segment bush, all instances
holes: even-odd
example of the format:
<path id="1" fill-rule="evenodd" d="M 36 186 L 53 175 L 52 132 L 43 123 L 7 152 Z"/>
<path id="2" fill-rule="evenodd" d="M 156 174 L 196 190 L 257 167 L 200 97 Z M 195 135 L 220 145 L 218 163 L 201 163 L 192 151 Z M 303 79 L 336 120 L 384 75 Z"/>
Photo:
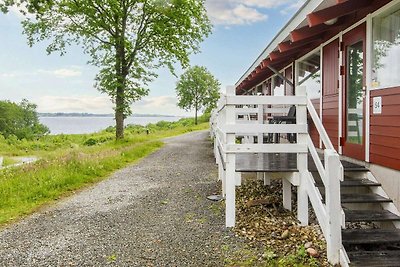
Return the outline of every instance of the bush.
<path id="1" fill-rule="evenodd" d="M 90 138 L 88 139 L 84 142 L 85 147 L 86 146 L 93 146 L 97 144 L 98 143 L 96 139 L 92 138 Z"/>
<path id="2" fill-rule="evenodd" d="M 8 138 L 14 139 L 14 135 L 18 140 L 24 139 L 31 140 L 36 139 L 40 137 L 49 133 L 49 129 L 44 125 L 39 122 L 38 116 L 36 110 L 36 105 L 28 102 L 27 100 L 23 100 L 19 105 L 10 101 L 0 101 L 0 134 L 4 136 L 7 140 Z"/>

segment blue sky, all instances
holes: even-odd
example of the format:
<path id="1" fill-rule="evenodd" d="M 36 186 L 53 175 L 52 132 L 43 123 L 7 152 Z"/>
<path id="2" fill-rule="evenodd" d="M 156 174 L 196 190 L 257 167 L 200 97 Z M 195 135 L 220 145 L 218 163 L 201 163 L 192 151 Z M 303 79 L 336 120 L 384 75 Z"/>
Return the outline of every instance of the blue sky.
<path id="1" fill-rule="evenodd" d="M 37 104 L 39 112 L 72 112 L 113 113 L 112 104 L 107 95 L 99 93 L 93 86 L 95 75 L 98 69 L 86 64 L 88 57 L 82 53 L 79 47 L 70 47 L 67 54 L 61 57 L 57 54 L 47 55 L 45 51 L 46 43 L 37 44 L 32 48 L 28 46 L 20 25 L 21 17 L 13 11 L 6 15 L 0 13 L 0 36 L 2 36 L 0 44 L 0 100 L 9 100 L 18 102 L 25 98 Z M 191 56 L 191 65 L 201 65 L 207 67 L 221 83 L 223 91 L 225 86 L 234 84 L 251 64 L 280 29 L 301 5 L 305 0 L 205 0 L 208 14 L 214 26 L 212 35 L 201 44 L 201 53 Z M 176 107 L 175 85 L 178 78 L 172 76 L 165 68 L 158 71 L 159 76 L 149 87 L 151 93 L 140 101 L 132 104 L 133 113 L 150 113 L 180 115 L 191 115 Z M 177 69 L 177 75 L 181 74 L 183 70 Z"/>

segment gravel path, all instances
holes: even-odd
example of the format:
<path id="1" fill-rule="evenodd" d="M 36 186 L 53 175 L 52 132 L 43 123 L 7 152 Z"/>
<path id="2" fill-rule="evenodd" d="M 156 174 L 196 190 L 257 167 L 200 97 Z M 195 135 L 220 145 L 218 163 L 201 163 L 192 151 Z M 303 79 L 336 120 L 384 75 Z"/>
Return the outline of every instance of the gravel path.
<path id="1" fill-rule="evenodd" d="M 119 171 L 106 180 L 38 212 L 18 223 L 0 231 L 0 266 L 219 266 L 223 266 L 223 245 L 233 238 L 224 228 L 224 216 L 220 203 L 214 203 L 206 200 L 206 196 L 216 192 L 216 180 L 217 174 L 210 143 L 207 139 L 208 132 L 204 131 L 167 139 L 165 147 L 135 165 Z"/>

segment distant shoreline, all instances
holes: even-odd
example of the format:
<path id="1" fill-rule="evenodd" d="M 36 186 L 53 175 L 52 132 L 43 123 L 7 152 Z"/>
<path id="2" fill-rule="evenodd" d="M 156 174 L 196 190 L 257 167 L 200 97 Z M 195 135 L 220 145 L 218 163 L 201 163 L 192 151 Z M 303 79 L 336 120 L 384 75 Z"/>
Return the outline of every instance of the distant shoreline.
<path id="1" fill-rule="evenodd" d="M 102 114 L 84 113 L 38 113 L 38 116 L 41 117 L 114 117 L 114 114 Z M 156 114 L 132 114 L 132 115 L 128 117 L 182 117 L 183 119 L 183 116 L 168 115 Z"/>

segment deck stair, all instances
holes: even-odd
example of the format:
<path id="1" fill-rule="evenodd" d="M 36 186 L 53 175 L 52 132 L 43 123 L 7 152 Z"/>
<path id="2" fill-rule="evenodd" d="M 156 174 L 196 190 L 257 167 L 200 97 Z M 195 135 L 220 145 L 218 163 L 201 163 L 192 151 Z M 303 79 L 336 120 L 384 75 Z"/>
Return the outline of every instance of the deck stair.
<path id="1" fill-rule="evenodd" d="M 294 96 L 267 96 L 235 95 L 235 87 L 228 87 L 226 94 L 221 97 L 211 117 L 211 136 L 214 141 L 214 153 L 218 169 L 218 176 L 222 183 L 222 194 L 225 198 L 225 227 L 235 227 L 235 188 L 241 185 L 242 173 L 249 172 L 256 172 L 258 178 L 264 180 L 264 184 L 268 185 L 271 179 L 282 179 L 283 207 L 291 209 L 292 186 L 296 187 L 297 217 L 301 225 L 308 225 L 310 202 L 327 244 L 327 257 L 330 264 L 345 266 L 400 266 L 400 213 L 371 172 L 363 166 L 342 160 L 333 145 L 311 101 L 307 96 L 305 87 L 299 85 Z M 274 124 L 264 120 L 264 114 L 282 113 L 285 105 L 296 105 L 296 120 L 294 124 Z M 296 135 L 296 142 L 262 142 L 264 136 L 290 134 Z M 312 140 L 308 127 L 308 121 L 312 121 L 319 135 L 319 146 Z M 237 119 L 247 114 L 257 117 L 257 121 Z M 246 141 L 239 142 L 237 137 L 244 137 Z"/>
<path id="2" fill-rule="evenodd" d="M 343 210 L 345 215 L 346 229 L 342 229 L 342 243 L 345 249 L 350 262 L 350 266 L 400 266 L 400 229 L 398 229 L 400 222 L 400 217 L 391 200 L 384 192 L 380 183 L 375 180 L 369 170 L 364 167 L 343 161 L 341 162 L 344 167 L 344 181 L 340 182 L 341 192 L 341 201 Z M 313 173 L 315 180 L 315 184 L 320 190 L 324 198 L 324 192 L 323 185 L 317 174 Z"/>

